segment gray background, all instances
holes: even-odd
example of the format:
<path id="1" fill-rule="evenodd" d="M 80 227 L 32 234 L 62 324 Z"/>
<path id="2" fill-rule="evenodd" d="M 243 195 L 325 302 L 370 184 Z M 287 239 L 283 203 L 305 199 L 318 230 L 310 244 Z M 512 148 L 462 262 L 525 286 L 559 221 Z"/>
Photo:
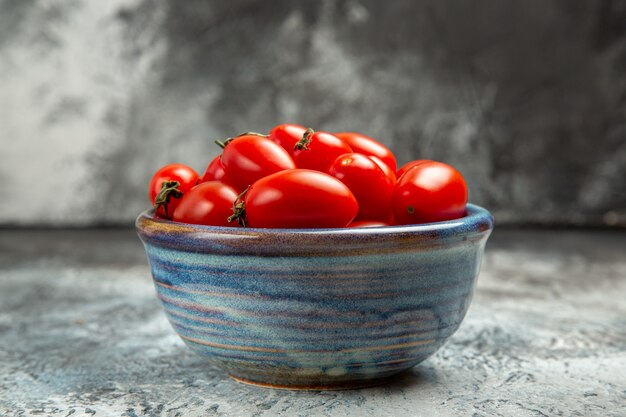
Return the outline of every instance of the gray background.
<path id="1" fill-rule="evenodd" d="M 167 162 L 184 162 L 201 171 L 218 150 L 211 141 L 247 130 L 263 131 L 280 122 L 296 122 L 322 130 L 358 130 L 377 138 L 395 150 L 401 163 L 414 158 L 435 158 L 456 165 L 468 179 L 472 201 L 492 209 L 499 224 L 552 223 L 626 226 L 626 0 L 452 1 L 375 0 L 273 1 L 247 0 L 210 1 L 138 0 L 0 0 L 0 225 L 56 225 L 130 224 L 138 213 L 149 206 L 145 187 L 153 171 Z"/>

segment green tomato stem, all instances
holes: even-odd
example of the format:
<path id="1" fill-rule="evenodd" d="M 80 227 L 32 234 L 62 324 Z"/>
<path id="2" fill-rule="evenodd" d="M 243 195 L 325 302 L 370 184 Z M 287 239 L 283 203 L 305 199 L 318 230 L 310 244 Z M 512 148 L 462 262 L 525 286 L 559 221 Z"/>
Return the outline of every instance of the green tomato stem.
<path id="1" fill-rule="evenodd" d="M 310 144 L 311 140 L 311 136 L 314 132 L 314 130 L 310 128 L 307 128 L 303 135 L 303 136 L 294 146 L 294 150 L 309 150 L 308 145 Z"/>
<path id="2" fill-rule="evenodd" d="M 247 227 L 247 222 L 245 204 L 242 200 L 250 188 L 249 185 L 243 192 L 239 194 L 233 203 L 233 214 L 227 218 L 228 223 L 229 223 L 235 220 L 243 227 Z"/>
<path id="3" fill-rule="evenodd" d="M 172 197 L 177 198 L 182 198 L 183 192 L 179 190 L 180 185 L 180 181 L 164 181 L 162 184 L 161 189 L 155 198 L 154 204 L 154 208 L 157 209 L 160 207 L 163 207 L 166 217 L 170 217 L 168 210 L 169 203 Z"/>

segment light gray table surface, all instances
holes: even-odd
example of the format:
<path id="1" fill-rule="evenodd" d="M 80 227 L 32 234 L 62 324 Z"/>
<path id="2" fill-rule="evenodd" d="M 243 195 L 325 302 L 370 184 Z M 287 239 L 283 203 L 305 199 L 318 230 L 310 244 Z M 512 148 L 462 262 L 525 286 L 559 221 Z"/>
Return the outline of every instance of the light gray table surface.
<path id="1" fill-rule="evenodd" d="M 133 230 L 0 230 L 0 416 L 26 415 L 81 416 L 541 416 L 626 416 L 626 231 L 496 230 L 489 243 L 473 301 L 462 327 L 436 355 L 386 386 L 351 391 L 299 392 L 262 389 L 236 383 L 187 349 L 170 327 L 155 296 L 143 250 Z"/>

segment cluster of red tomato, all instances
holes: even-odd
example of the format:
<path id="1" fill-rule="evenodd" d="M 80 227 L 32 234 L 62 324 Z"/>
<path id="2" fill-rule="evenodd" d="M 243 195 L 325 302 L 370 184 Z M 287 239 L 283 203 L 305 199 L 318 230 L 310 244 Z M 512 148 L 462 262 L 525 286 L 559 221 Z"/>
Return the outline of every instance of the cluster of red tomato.
<path id="1" fill-rule="evenodd" d="M 244 226 L 264 228 L 336 228 L 399 225 L 433 222 L 453 219 L 464 216 L 467 199 L 467 187 L 462 175 L 454 168 L 444 163 L 427 160 L 411 161 L 396 171 L 396 159 L 390 150 L 375 140 L 359 133 L 335 133 L 317 132 L 299 125 L 283 124 L 273 128 L 268 135 L 248 132 L 222 142 L 216 141 L 223 149 L 222 154 L 211 161 L 201 178 L 192 168 L 181 164 L 170 164 L 157 171 L 150 182 L 149 195 L 158 216 L 179 222 L 221 226 Z"/>

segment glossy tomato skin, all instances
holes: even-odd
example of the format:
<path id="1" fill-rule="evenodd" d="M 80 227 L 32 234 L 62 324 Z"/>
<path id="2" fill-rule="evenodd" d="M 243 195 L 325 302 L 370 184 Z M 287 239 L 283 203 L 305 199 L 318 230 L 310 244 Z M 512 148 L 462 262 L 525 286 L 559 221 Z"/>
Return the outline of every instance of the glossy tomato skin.
<path id="1" fill-rule="evenodd" d="M 221 181 L 225 176 L 225 171 L 221 162 L 220 154 L 210 162 L 201 178 L 200 182 L 215 181 Z"/>
<path id="2" fill-rule="evenodd" d="M 371 220 L 389 222 L 392 216 L 392 199 L 394 188 L 394 184 L 385 174 L 378 164 L 368 157 L 359 153 L 348 153 L 337 158 L 329 168 L 328 173 L 342 182 L 352 191 L 359 205 L 359 212 L 354 220 Z"/>
<path id="3" fill-rule="evenodd" d="M 391 224 L 383 222 L 377 221 L 372 221 L 362 220 L 360 221 L 354 221 L 350 223 L 347 227 L 350 228 L 359 228 L 378 227 L 386 227 L 391 225 Z"/>
<path id="4" fill-rule="evenodd" d="M 396 175 L 397 179 L 400 179 L 403 174 L 409 169 L 422 163 L 427 162 L 433 162 L 430 160 L 414 160 L 408 162 L 401 167 L 397 170 Z"/>
<path id="5" fill-rule="evenodd" d="M 148 191 L 148 195 L 150 200 L 153 205 L 155 204 L 155 199 L 161 190 L 163 183 L 167 181 L 178 181 L 181 185 L 177 188 L 184 194 L 196 185 L 199 180 L 198 173 L 190 167 L 184 164 L 174 163 L 162 167 L 154 174 L 149 184 Z M 157 208 L 156 213 L 158 216 L 171 219 L 171 215 L 182 199 L 171 196 L 166 215 L 163 205 Z"/>
<path id="6" fill-rule="evenodd" d="M 397 181 L 397 179 L 395 171 L 390 168 L 387 164 L 377 157 L 373 156 L 369 156 L 370 159 L 377 163 L 377 164 L 382 170 L 389 179 L 394 185 Z"/>
<path id="7" fill-rule="evenodd" d="M 281 124 L 270 130 L 268 138 L 281 146 L 291 155 L 293 154 L 296 143 L 301 140 L 306 129 L 304 126 L 293 124 Z"/>
<path id="8" fill-rule="evenodd" d="M 286 150 L 272 140 L 261 136 L 253 135 L 243 135 L 235 138 L 226 145 L 221 156 L 221 161 L 229 181 L 238 189 L 243 190 L 259 179 L 271 174 L 284 170 L 297 168 L 294 161 Z"/>
<path id="9" fill-rule="evenodd" d="M 372 138 L 362 134 L 354 132 L 339 132 L 334 134 L 345 142 L 355 152 L 363 154 L 367 156 L 374 156 L 378 158 L 386 164 L 387 164 L 390 169 L 395 172 L 397 167 L 396 159 L 392 152 L 385 146 L 381 143 Z"/>
<path id="10" fill-rule="evenodd" d="M 399 225 L 404 224 L 416 224 L 449 220 L 462 217 L 465 213 L 465 209 L 468 195 L 466 183 L 462 175 L 455 169 L 449 165 L 439 162 L 429 161 L 417 165 L 407 170 L 399 179 L 394 190 L 393 201 L 394 223 Z"/>
<path id="11" fill-rule="evenodd" d="M 324 173 L 312 170 L 300 169 L 282 171 L 263 178 L 254 183 L 247 192 L 244 199 L 248 227 L 269 228 L 344 228 L 354 219 L 358 211 L 358 204 L 352 192 L 340 181 Z"/>
<path id="12" fill-rule="evenodd" d="M 185 194 L 174 211 L 173 216 L 173 220 L 178 222 L 217 226 L 225 226 L 238 227 L 237 221 L 228 222 L 228 218 L 232 215 L 232 206 L 238 195 L 238 193 L 234 188 L 219 181 L 207 181 L 199 184 Z"/>
<path id="13" fill-rule="evenodd" d="M 228 185 L 232 185 L 227 175 L 221 162 L 221 157 L 222 156 L 218 155 L 210 162 L 200 180 L 201 183 L 211 181 L 219 181 Z"/>
<path id="14" fill-rule="evenodd" d="M 298 168 L 315 170 L 323 172 L 326 172 L 335 159 L 343 154 L 352 152 L 352 149 L 341 140 L 332 134 L 325 132 L 313 132 L 308 137 L 307 143 L 302 146 L 295 149 L 293 153 L 293 158 Z"/>

